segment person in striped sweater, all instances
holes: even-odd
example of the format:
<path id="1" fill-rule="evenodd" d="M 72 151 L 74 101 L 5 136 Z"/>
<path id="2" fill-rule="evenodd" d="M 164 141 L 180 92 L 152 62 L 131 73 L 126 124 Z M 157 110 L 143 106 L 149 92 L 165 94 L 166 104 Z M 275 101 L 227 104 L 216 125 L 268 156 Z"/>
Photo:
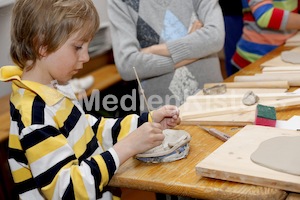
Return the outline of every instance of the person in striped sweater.
<path id="1" fill-rule="evenodd" d="M 97 118 L 91 115 L 85 114 L 74 93 L 68 81 L 78 72 L 89 59 L 88 50 L 89 42 L 99 27 L 99 16 L 91 0 L 17 0 L 13 8 L 11 39 L 12 39 L 11 56 L 17 66 L 4 66 L 0 68 L 0 81 L 12 81 L 12 91 L 10 103 L 11 124 L 9 138 L 9 164 L 20 199 L 112 199 L 112 195 L 109 191 L 107 185 L 119 166 L 132 156 L 146 151 L 161 144 L 164 138 L 163 129 L 171 128 L 180 123 L 177 107 L 166 105 L 150 113 L 144 113 L 139 116 L 133 114 L 120 119 Z"/>
<path id="2" fill-rule="evenodd" d="M 231 61 L 233 65 L 240 69 L 245 67 L 279 46 L 285 43 L 286 40 L 295 34 L 298 29 L 300 29 L 300 16 L 298 13 L 299 9 L 298 0 L 242 0 L 244 28 L 242 36 L 238 42 L 236 51 Z"/>

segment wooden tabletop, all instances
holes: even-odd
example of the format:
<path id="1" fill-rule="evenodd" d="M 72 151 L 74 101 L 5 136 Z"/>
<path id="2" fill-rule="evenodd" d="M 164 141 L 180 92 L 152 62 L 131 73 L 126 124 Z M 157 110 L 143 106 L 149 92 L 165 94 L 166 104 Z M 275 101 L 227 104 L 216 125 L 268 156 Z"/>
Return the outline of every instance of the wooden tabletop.
<path id="1" fill-rule="evenodd" d="M 7 95 L 0 98 L 0 143 L 8 138 L 10 123 L 9 103 L 9 99 L 10 95 Z"/>
<path id="2" fill-rule="evenodd" d="M 277 189 L 259 186 L 237 183 L 202 177 L 196 174 L 195 167 L 198 163 L 215 150 L 224 142 L 208 134 L 196 126 L 190 125 L 179 125 L 177 129 L 185 130 L 191 134 L 192 138 L 190 144 L 190 152 L 187 158 L 177 161 L 169 163 L 149 164 L 141 162 L 133 158 L 124 163 L 117 172 L 109 184 L 112 186 L 130 188 L 169 194 L 185 196 L 201 199 L 284 199 L 288 196 L 288 192 Z M 252 64 L 225 80 L 227 82 L 232 82 L 235 75 L 252 75 L 261 71 L 260 64 L 279 55 L 281 51 L 290 49 L 294 47 L 279 47 L 256 62 Z M 300 115 L 300 109 L 285 109 L 277 112 L 277 119 L 286 120 L 295 115 Z M 243 127 L 216 126 L 217 129 L 232 135 L 233 135 Z M 296 88 L 290 88 L 291 91 Z"/>
<path id="3" fill-rule="evenodd" d="M 240 75 L 253 75 L 257 73 L 261 72 L 261 68 L 260 65 L 265 62 L 273 58 L 279 56 L 281 52 L 286 50 L 290 50 L 296 47 L 288 46 L 281 46 L 275 49 L 275 50 L 264 56 L 255 62 L 249 65 L 245 68 L 241 70 L 224 80 L 224 82 L 233 82 L 234 77 Z"/>

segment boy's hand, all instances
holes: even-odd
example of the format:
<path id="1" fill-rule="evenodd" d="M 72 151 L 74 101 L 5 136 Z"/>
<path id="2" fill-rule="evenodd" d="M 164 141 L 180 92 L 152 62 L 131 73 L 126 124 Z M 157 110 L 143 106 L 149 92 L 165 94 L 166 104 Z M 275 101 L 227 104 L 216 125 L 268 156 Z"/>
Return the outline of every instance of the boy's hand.
<path id="1" fill-rule="evenodd" d="M 166 105 L 152 112 L 153 122 L 155 122 L 160 123 L 163 129 L 171 128 L 176 126 L 176 125 L 180 124 L 181 121 L 179 117 L 179 111 L 177 107 L 175 106 L 170 105 Z"/>
<path id="2" fill-rule="evenodd" d="M 133 155 L 144 152 L 150 149 L 159 145 L 163 142 L 164 138 L 163 130 L 162 126 L 158 123 L 152 122 L 154 123 L 146 122 L 130 134 L 127 137 L 131 138 L 132 146 L 133 150 L 134 148 L 135 154 Z"/>
<path id="3" fill-rule="evenodd" d="M 114 147 L 115 150 L 118 155 L 121 164 L 127 160 L 129 158 L 137 154 L 142 153 L 163 143 L 164 137 L 163 130 L 162 126 L 158 123 L 152 122 L 154 123 L 147 122 L 142 125 L 135 130 L 120 141 L 115 144 Z"/>
<path id="4" fill-rule="evenodd" d="M 168 128 L 172 128 L 180 123 L 179 112 L 178 108 L 176 106 L 166 105 L 152 112 L 153 122 L 151 123 L 149 122 L 145 123 L 139 127 L 120 141 L 115 144 L 114 148 L 119 157 L 120 163 L 121 164 L 131 157 L 137 154 L 142 153 L 163 143 L 164 137 L 163 130 Z"/>

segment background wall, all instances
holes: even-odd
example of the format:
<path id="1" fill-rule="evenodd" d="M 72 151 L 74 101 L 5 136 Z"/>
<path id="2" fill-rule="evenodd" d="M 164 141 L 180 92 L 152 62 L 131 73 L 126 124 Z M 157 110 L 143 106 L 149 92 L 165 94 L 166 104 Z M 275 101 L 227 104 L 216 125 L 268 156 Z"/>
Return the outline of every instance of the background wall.
<path id="1" fill-rule="evenodd" d="M 0 33 L 0 43 L 1 47 L 0 50 L 0 66 L 12 64 L 12 62 L 9 55 L 10 43 L 10 25 L 11 15 L 12 5 L 8 5 L 0 8 L 0 28 L 1 26 Z M 6 83 L 0 82 L 0 97 L 10 93 L 11 89 L 11 85 L 10 83 Z"/>
<path id="2" fill-rule="evenodd" d="M 93 1 L 98 12 L 100 17 L 100 27 L 107 26 L 107 25 L 109 22 L 109 20 L 107 12 L 107 0 L 93 0 Z"/>
<path id="3" fill-rule="evenodd" d="M 9 54 L 10 44 L 11 44 L 10 39 L 10 28 L 11 16 L 11 12 L 13 5 L 8 2 L 13 1 L 11 0 L 2 0 L 7 2 L 9 3 L 4 3 L 0 0 L 0 46 L 1 44 L 0 53 L 0 67 L 4 66 L 5 65 L 13 64 L 13 63 L 10 58 Z M 107 4 L 106 0 L 93 0 L 94 3 L 99 13 L 101 22 L 100 25 L 101 27 L 106 26 L 109 22 L 107 14 Z M 0 97 L 9 94 L 11 91 L 11 85 L 10 83 L 6 83 L 0 82 Z M 8 4 L 10 5 L 5 5 Z"/>

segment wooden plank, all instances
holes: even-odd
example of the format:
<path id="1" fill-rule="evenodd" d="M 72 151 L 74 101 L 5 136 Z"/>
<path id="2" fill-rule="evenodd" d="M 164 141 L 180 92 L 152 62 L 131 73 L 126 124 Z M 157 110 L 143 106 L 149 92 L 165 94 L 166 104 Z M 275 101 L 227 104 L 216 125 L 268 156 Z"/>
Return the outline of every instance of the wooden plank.
<path id="1" fill-rule="evenodd" d="M 221 126 L 244 126 L 249 124 L 253 124 L 255 120 L 255 111 L 250 111 L 236 114 L 238 113 L 233 113 L 215 116 L 206 117 L 202 117 L 189 119 L 182 118 L 181 124 L 186 125 L 202 125 Z"/>
<path id="2" fill-rule="evenodd" d="M 262 126 L 248 125 L 237 133 L 207 157 L 196 165 L 197 174 L 206 177 L 238 182 L 258 185 L 290 191 L 296 192 L 300 192 L 300 176 L 293 175 L 277 171 L 258 165 L 251 161 L 250 157 L 253 152 L 257 149 L 261 142 L 265 141 L 265 140 L 279 136 L 299 136 L 299 132 L 297 131 L 281 129 Z"/>
<path id="3" fill-rule="evenodd" d="M 244 94 L 250 90 L 256 94 L 274 93 L 282 93 L 287 91 L 287 89 L 285 88 L 274 88 L 276 89 L 270 88 L 228 88 L 225 94 L 229 95 L 233 95 Z M 199 92 L 195 94 L 195 96 L 200 95 L 204 95 L 201 89 Z"/>
<path id="4" fill-rule="evenodd" d="M 269 60 L 268 60 L 260 65 L 262 67 L 282 67 L 286 66 L 293 67 L 293 66 L 296 67 L 300 67 L 300 64 L 295 64 L 282 61 L 281 56 L 281 54 L 273 58 Z M 291 51 L 295 51 L 300 53 L 300 47 L 296 47 L 291 50 Z"/>
<path id="5" fill-rule="evenodd" d="M 0 124 L 1 122 L 0 131 L 0 143 L 8 139 L 9 130 L 10 124 L 10 120 L 9 105 L 9 101 L 10 95 L 7 95 L 0 98 Z"/>
<path id="6" fill-rule="evenodd" d="M 181 115 L 181 116 L 183 120 L 197 118 L 212 116 L 216 116 L 225 114 L 238 113 L 242 113 L 250 111 L 255 111 L 256 107 L 256 103 L 255 105 L 249 106 L 242 105 L 226 107 L 222 107 L 214 109 L 207 109 L 203 108 L 200 112 L 199 111 L 188 111 Z M 284 107 L 295 106 L 300 105 L 300 97 L 294 97 L 296 98 L 281 99 L 262 103 L 263 105 L 272 106 L 276 108 L 280 108 Z M 197 105 L 201 105 L 199 104 L 195 104 L 191 103 L 190 106 L 188 103 L 187 105 L 190 109 L 188 110 L 193 110 L 191 109 Z"/>
<path id="7" fill-rule="evenodd" d="M 295 74 L 299 74 L 300 76 L 300 71 L 266 71 L 262 73 L 265 74 L 288 74 L 292 73 Z"/>
<path id="8" fill-rule="evenodd" d="M 235 76 L 234 78 L 234 82 L 256 82 L 273 81 L 279 80 L 282 81 L 288 81 L 289 85 L 292 86 L 300 86 L 300 82 L 299 75 L 297 74 L 276 74 L 265 73 L 261 74 L 257 74 L 249 76 L 247 75 L 239 76 Z"/>
<path id="9" fill-rule="evenodd" d="M 296 34 L 289 38 L 285 41 L 285 46 L 299 46 L 300 44 L 300 34 L 299 30 Z"/>
<path id="10" fill-rule="evenodd" d="M 204 88 L 208 88 L 212 87 L 216 85 L 223 84 L 225 84 L 227 88 L 261 88 L 259 89 L 266 88 L 281 88 L 288 89 L 289 87 L 289 85 L 287 81 L 267 81 L 263 82 L 235 82 L 225 83 L 227 82 L 221 83 L 208 83 L 204 84 Z"/>
<path id="11" fill-rule="evenodd" d="M 10 107 L 9 109 L 9 107 L 10 95 L 7 95 L 0 98 L 0 106 L 1 104 L 0 109 L 0 114 L 4 113 L 9 112 Z"/>
<path id="12" fill-rule="evenodd" d="M 213 101 L 216 102 L 220 101 L 220 103 L 226 101 L 224 102 L 232 101 L 237 102 L 241 102 L 242 104 L 242 100 L 244 96 L 244 94 L 231 94 L 233 95 L 227 94 L 224 94 L 220 95 L 201 95 L 189 96 L 186 100 L 186 102 L 190 103 L 195 102 L 203 103 L 204 102 L 209 102 Z M 260 100 L 267 100 L 282 99 L 287 98 L 300 97 L 300 94 L 296 93 L 267 93 L 265 94 L 257 94 Z"/>
<path id="13" fill-rule="evenodd" d="M 286 67 L 282 66 L 284 67 L 264 67 L 262 70 L 263 73 L 268 72 L 273 72 L 277 71 L 275 72 L 288 71 L 300 71 L 300 66 L 298 67 L 293 67 L 295 66 L 289 67 L 288 66 Z"/>
<path id="14" fill-rule="evenodd" d="M 10 122 L 10 116 L 9 112 L 7 112 L 0 115 L 0 124 L 1 122 L 0 131 L 0 143 L 8 139 L 9 134 Z"/>
<path id="15" fill-rule="evenodd" d="M 194 111 L 200 113 L 204 109 L 207 111 L 226 106 L 233 106 L 231 105 L 239 106 L 243 105 L 237 101 L 226 102 L 224 101 L 214 100 L 216 101 L 208 101 L 205 103 L 199 105 L 196 104 L 192 105 L 187 102 L 183 104 L 183 105 L 179 107 L 180 111 L 180 114 L 182 121 L 181 123 L 187 125 L 198 125 L 196 124 L 205 125 L 231 126 L 244 126 L 249 124 L 253 124 L 255 119 L 255 111 L 247 111 L 236 113 L 234 112 L 216 116 L 199 117 L 195 117 L 187 119 L 181 117 L 188 113 Z M 255 94 L 282 93 L 286 92 L 286 89 L 258 89 L 254 88 L 256 89 L 251 89 Z M 246 93 L 249 89 L 244 88 L 240 88 L 236 89 L 229 88 L 224 95 L 242 95 Z M 205 96 L 210 97 L 205 95 L 201 91 L 195 95 L 189 98 L 195 98 Z M 222 95 L 218 95 L 221 97 Z"/>

